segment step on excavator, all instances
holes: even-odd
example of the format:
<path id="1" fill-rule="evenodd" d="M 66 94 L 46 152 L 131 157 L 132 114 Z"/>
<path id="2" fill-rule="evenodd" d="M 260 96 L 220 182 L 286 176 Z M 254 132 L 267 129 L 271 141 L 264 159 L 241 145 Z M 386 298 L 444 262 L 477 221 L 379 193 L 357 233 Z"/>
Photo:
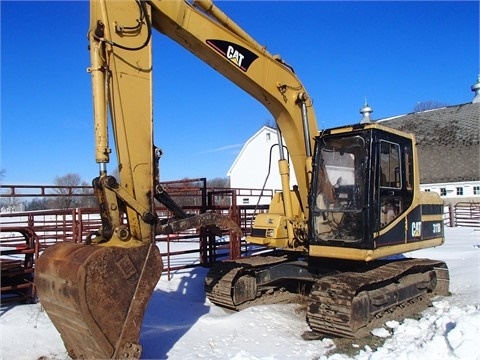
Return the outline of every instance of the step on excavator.
<path id="1" fill-rule="evenodd" d="M 414 137 L 377 123 L 357 124 L 319 131 L 311 98 L 291 67 L 278 55 L 271 54 L 209 0 L 183 1 L 91 0 L 88 37 L 91 63 L 96 158 L 100 175 L 92 181 L 103 225 L 81 244 L 62 242 L 47 248 L 37 261 L 35 277 L 39 300 L 62 337 L 71 358 L 140 358 L 142 348 L 138 340 L 145 308 L 162 272 L 161 256 L 155 242 L 155 236 L 199 227 L 224 228 L 241 235 L 239 227 L 230 219 L 215 213 L 192 215 L 185 213 L 160 186 L 158 160 L 162 152 L 153 145 L 152 80 L 152 33 L 155 29 L 188 50 L 256 99 L 270 111 L 278 126 L 280 159 L 278 165 L 282 188 L 272 199 L 267 212 L 257 214 L 247 242 L 272 249 L 271 253 L 216 263 L 208 272 L 205 282 L 206 295 L 215 304 L 235 311 L 257 303 L 285 299 L 284 294 L 295 294 L 307 299 L 307 321 L 312 330 L 309 337 L 324 336 L 361 337 L 378 323 L 392 318 L 409 316 L 425 308 L 435 295 L 448 295 L 449 274 L 443 261 L 405 258 L 402 253 L 441 245 L 444 241 L 442 202 L 438 195 L 419 191 L 419 171 Z M 111 151 L 108 138 L 111 123 L 118 163 L 119 179 L 107 174 Z M 154 210 L 155 199 L 166 206 L 175 214 L 169 219 L 159 220 Z M 291 186 L 290 164 L 298 182 Z"/>

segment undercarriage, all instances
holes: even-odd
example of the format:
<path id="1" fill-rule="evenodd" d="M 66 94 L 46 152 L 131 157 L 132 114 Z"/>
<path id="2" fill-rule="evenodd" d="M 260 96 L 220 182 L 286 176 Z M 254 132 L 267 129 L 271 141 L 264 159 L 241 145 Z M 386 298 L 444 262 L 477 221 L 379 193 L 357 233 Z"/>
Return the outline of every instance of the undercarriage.
<path id="1" fill-rule="evenodd" d="M 448 295 L 449 275 L 445 262 L 425 259 L 406 259 L 358 264 L 359 263 L 343 264 L 340 269 L 330 266 L 312 266 L 304 259 L 293 259 L 285 253 L 274 256 L 257 256 L 219 263 L 213 266 L 206 277 L 205 287 L 207 296 L 212 303 L 230 310 L 239 310 L 253 305 L 289 302 L 307 303 L 307 312 L 306 319 L 312 331 L 311 337 L 331 336 L 336 337 L 357 338 L 365 336 L 373 329 L 390 320 L 399 320 L 419 313 L 429 306 L 432 298 L 438 295 Z"/>

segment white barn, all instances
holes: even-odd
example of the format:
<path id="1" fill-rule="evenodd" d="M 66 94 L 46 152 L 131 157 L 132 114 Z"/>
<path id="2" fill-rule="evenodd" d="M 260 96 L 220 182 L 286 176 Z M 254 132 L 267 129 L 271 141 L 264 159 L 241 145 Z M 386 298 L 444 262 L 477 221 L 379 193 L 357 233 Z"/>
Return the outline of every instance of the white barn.
<path id="1" fill-rule="evenodd" d="M 276 191 L 281 190 L 281 181 L 278 169 L 279 153 L 278 145 L 277 130 L 268 126 L 264 126 L 250 138 L 246 142 L 227 173 L 230 179 L 230 187 L 240 189 L 264 189 Z M 246 204 L 254 205 L 258 202 L 258 197 L 240 196 L 237 200 L 239 204 L 248 205 Z M 291 186 L 296 184 L 296 178 L 292 169 L 291 172 Z M 262 197 L 260 204 L 270 204 L 270 198 Z"/>

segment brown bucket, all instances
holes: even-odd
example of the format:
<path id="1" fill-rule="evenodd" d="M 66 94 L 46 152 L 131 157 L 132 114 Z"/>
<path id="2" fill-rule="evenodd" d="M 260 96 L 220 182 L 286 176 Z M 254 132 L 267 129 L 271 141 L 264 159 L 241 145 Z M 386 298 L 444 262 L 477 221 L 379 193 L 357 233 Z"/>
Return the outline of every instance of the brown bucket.
<path id="1" fill-rule="evenodd" d="M 156 246 L 149 244 L 131 248 L 126 248 L 68 243 L 59 243 L 45 250 L 36 263 L 35 280 L 40 302 L 61 335 L 69 355 L 73 358 L 97 359 L 114 358 L 140 358 L 141 347 L 138 343 L 140 329 L 146 306 L 159 279 L 163 268 L 160 252 Z"/>

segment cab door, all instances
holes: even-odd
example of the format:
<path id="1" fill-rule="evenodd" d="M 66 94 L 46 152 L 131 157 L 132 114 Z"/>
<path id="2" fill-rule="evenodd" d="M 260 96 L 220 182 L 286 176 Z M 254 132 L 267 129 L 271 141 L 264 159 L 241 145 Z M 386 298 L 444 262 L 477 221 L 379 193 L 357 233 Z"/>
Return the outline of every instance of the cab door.
<path id="1" fill-rule="evenodd" d="M 403 186 L 402 171 L 401 153 L 399 144 L 390 141 L 380 140 L 379 147 L 379 172 L 378 170 L 380 188 L 379 189 L 379 215 L 378 219 L 379 223 L 379 230 L 389 225 L 399 214 L 403 212 L 402 191 Z"/>
<path id="2" fill-rule="evenodd" d="M 375 247 L 406 242 L 405 222 L 397 220 L 411 207 L 413 200 L 413 172 L 412 145 L 410 140 L 406 138 L 381 131 L 377 133 L 376 142 L 376 153 L 375 170 L 376 174 L 374 196 L 374 227 L 380 235 L 375 241 Z"/>

